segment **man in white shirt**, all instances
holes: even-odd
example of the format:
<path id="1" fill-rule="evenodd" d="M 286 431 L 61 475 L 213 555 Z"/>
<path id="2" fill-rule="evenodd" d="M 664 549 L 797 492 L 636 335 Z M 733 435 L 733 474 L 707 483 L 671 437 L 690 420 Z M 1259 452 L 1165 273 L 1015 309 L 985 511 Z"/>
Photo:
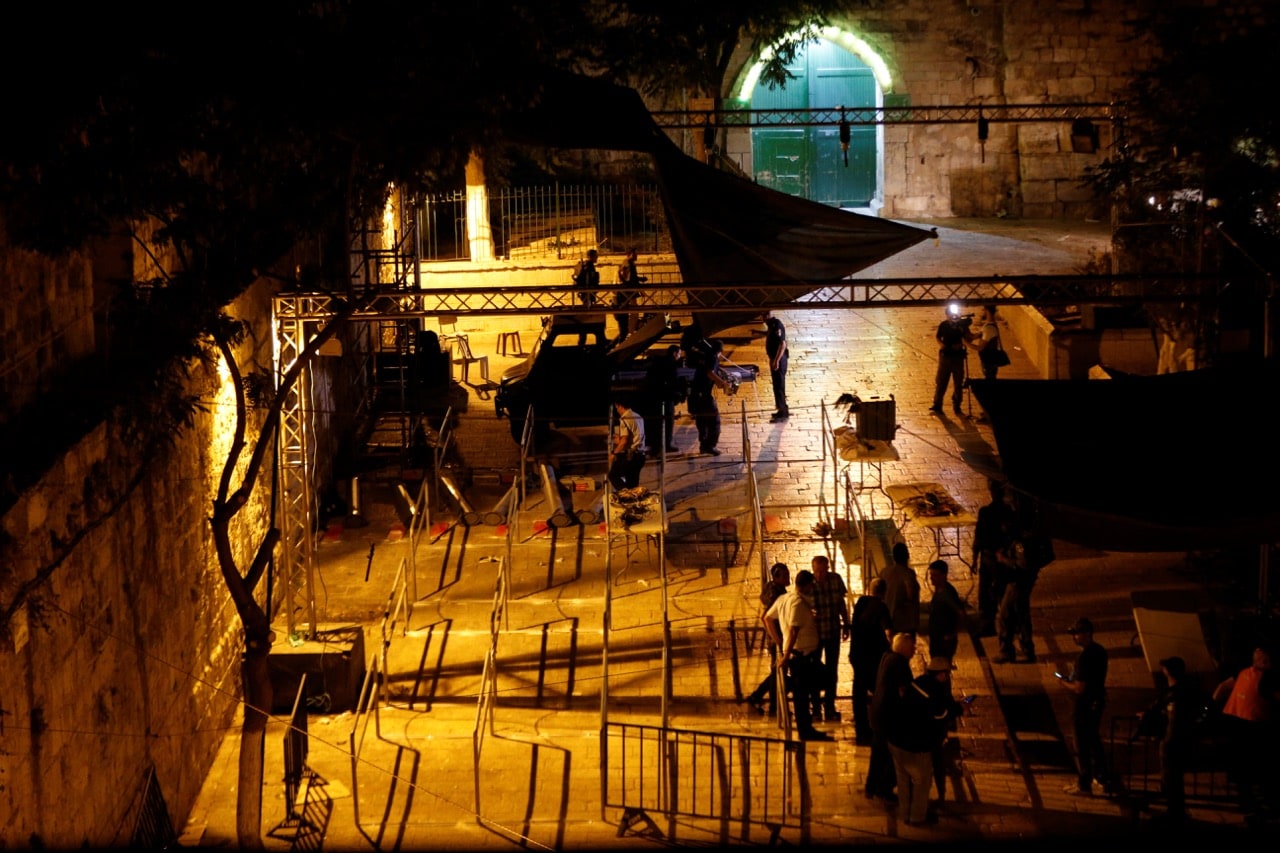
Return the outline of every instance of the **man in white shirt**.
<path id="1" fill-rule="evenodd" d="M 609 467 L 608 478 L 615 491 L 638 486 L 640 473 L 646 460 L 645 450 L 646 444 L 643 418 L 622 400 L 616 400 L 615 405 L 617 420 L 613 436 L 613 442 L 609 455 Z"/>
<path id="2" fill-rule="evenodd" d="M 821 681 L 822 666 L 819 639 L 812 598 L 814 579 L 812 571 L 802 570 L 797 573 L 793 589 L 775 601 L 763 618 L 771 640 L 781 649 L 777 665 L 785 669 L 793 698 L 795 727 L 802 741 L 831 740 L 830 736 L 813 728 L 811 708 Z"/>

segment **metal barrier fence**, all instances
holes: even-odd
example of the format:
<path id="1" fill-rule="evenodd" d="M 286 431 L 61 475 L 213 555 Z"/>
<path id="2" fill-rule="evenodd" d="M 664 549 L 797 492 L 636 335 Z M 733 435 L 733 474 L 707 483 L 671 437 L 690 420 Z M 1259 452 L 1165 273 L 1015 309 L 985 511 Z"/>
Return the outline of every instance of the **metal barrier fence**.
<path id="1" fill-rule="evenodd" d="M 798 829 L 807 843 L 810 800 L 806 773 L 804 744 L 798 741 L 609 722 L 602 732 L 602 753 L 606 756 L 603 801 L 606 808 L 622 808 L 623 814 L 618 832 L 620 836 L 642 824 L 652 832 L 660 831 L 652 815 L 720 821 L 720 843 L 750 840 L 752 827 L 766 827 L 772 844 L 783 829 Z"/>
<path id="2" fill-rule="evenodd" d="M 333 802 L 324 789 L 324 782 L 307 764 L 309 748 L 308 707 L 306 696 L 307 674 L 301 676 L 295 699 L 283 736 L 285 818 L 267 833 L 272 838 L 289 841 L 291 851 L 322 850 L 325 828 L 329 823 Z"/>
<path id="3" fill-rule="evenodd" d="M 630 246 L 646 252 L 670 251 L 671 243 L 664 207 L 655 185 L 558 185 L 544 187 L 492 188 L 488 191 L 490 224 L 497 259 L 580 258 L 592 247 L 604 254 L 625 252 Z M 421 259 L 430 261 L 465 260 L 470 258 L 467 224 L 468 201 L 466 190 L 427 195 L 420 204 L 419 219 Z"/>
<path id="4" fill-rule="evenodd" d="M 485 821 L 481 801 L 481 756 L 486 735 L 494 730 L 494 712 L 498 693 L 497 651 L 501 631 L 509 627 L 507 612 L 510 578 L 506 559 L 501 559 L 495 582 L 494 598 L 490 616 L 490 644 L 483 661 L 482 682 L 477 703 L 476 717 L 472 734 L 473 756 L 474 805 L 477 822 L 483 825 Z"/>
<path id="5" fill-rule="evenodd" d="M 150 766 L 148 770 L 141 790 L 134 805 L 136 809 L 128 844 L 124 845 L 130 849 L 161 850 L 175 846 L 178 839 L 169 816 L 166 803 L 157 778 L 154 766 Z"/>
<path id="6" fill-rule="evenodd" d="M 379 628 L 380 644 L 379 655 L 381 672 L 388 672 L 388 663 L 387 658 L 392 638 L 399 623 L 401 637 L 406 635 L 412 604 L 408 588 L 407 577 L 409 573 L 408 558 L 401 558 L 390 591 Z M 386 699 L 386 687 L 384 679 L 375 684 L 376 690 L 375 699 L 380 702 Z"/>
<path id="7" fill-rule="evenodd" d="M 300 678 L 297 692 L 288 723 L 283 736 L 283 754 L 286 809 L 285 824 L 292 825 L 300 821 L 301 815 L 298 810 L 298 801 L 304 780 L 308 774 L 307 761 L 309 744 L 308 729 L 308 717 L 305 699 L 306 694 L 307 674 L 303 673 Z"/>
<path id="8" fill-rule="evenodd" d="M 370 721 L 375 723 L 375 734 L 378 730 L 380 721 L 378 714 L 380 705 L 378 685 L 382 683 L 382 654 L 375 654 L 370 657 L 370 664 L 353 713 L 352 724 L 348 737 L 351 777 L 351 790 L 355 826 L 361 827 L 359 782 L 358 770 L 361 759 L 361 754 Z"/>
<path id="9" fill-rule="evenodd" d="M 1145 732 L 1138 716 L 1116 716 L 1111 721 L 1110 742 L 1112 768 L 1127 796 L 1144 801 L 1162 801 L 1161 779 L 1160 738 Z M 1228 774 L 1228 751 L 1220 737 L 1210 727 L 1191 744 L 1187 760 L 1187 771 L 1184 775 L 1185 795 L 1189 805 L 1197 803 L 1236 806 L 1237 791 Z"/>

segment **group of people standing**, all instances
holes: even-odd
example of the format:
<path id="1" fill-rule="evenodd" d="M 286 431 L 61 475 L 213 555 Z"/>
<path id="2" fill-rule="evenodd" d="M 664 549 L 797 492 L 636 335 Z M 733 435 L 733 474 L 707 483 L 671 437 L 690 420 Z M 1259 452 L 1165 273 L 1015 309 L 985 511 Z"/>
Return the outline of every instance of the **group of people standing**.
<path id="1" fill-rule="evenodd" d="M 947 579 L 947 562 L 938 559 L 929 565 L 929 581 L 934 590 L 926 632 L 930 655 L 926 671 L 917 678 L 911 671 L 921 620 L 920 584 L 910 564 L 907 546 L 898 542 L 894 549 L 894 564 L 849 608 L 847 587 L 824 554 L 813 557 L 810 569 L 799 571 L 791 588 L 788 566 L 776 563 L 761 595 L 762 614 L 773 666 L 786 677 L 797 735 L 804 741 L 831 740 L 831 736 L 815 727 L 818 722 L 839 722 L 843 718 L 836 706 L 838 662 L 842 643 L 848 642 L 853 674 L 853 709 L 856 744 L 871 747 L 866 794 L 897 803 L 900 790 L 907 803 L 907 823 L 926 823 L 935 819 L 928 811 L 930 787 L 937 785 L 939 803 L 945 800 L 945 778 L 950 767 L 947 743 L 964 706 L 951 695 L 950 679 L 958 634 L 966 621 L 962 599 Z M 745 699 L 757 712 L 773 713 L 779 700 L 777 676 L 771 671 Z"/>
<path id="2" fill-rule="evenodd" d="M 855 743 L 869 745 L 871 750 L 864 792 L 868 798 L 879 798 L 890 804 L 903 803 L 905 821 L 911 826 L 936 822 L 936 811 L 929 810 L 930 790 L 936 788 L 938 807 L 946 801 L 946 778 L 957 774 L 951 735 L 965 707 L 951 695 L 951 678 L 960 632 L 968 625 L 964 602 L 949 580 L 949 565 L 941 559 L 929 563 L 927 575 L 932 592 L 924 635 L 928 644 L 928 661 L 922 674 L 915 676 L 910 665 L 917 653 L 922 615 L 921 588 L 904 542 L 897 542 L 892 549 L 893 562 L 856 602 L 850 656 L 853 673 L 853 701 L 855 716 Z"/>
<path id="3" fill-rule="evenodd" d="M 853 672 L 852 699 L 855 745 L 870 748 L 865 785 L 865 796 L 898 806 L 907 825 L 933 824 L 947 799 L 948 777 L 953 795 L 959 791 L 958 745 L 952 735 L 971 698 L 956 699 L 950 681 L 960 633 L 969 629 L 965 603 L 948 579 L 948 563 L 936 559 L 927 567 L 928 583 L 933 591 L 922 630 L 921 586 L 911 565 L 906 544 L 895 544 L 892 565 L 849 607 L 846 585 L 823 554 L 793 578 L 786 563 L 775 563 L 760 598 L 772 669 L 745 700 L 761 714 L 775 714 L 778 702 L 790 698 L 796 734 L 805 742 L 833 739 L 814 723 L 842 721 L 836 706 L 838 654 L 845 640 Z M 1213 708 L 1218 710 L 1232 778 L 1247 816 L 1275 805 L 1278 788 L 1266 760 L 1280 743 L 1280 679 L 1272 669 L 1269 649 L 1259 645 L 1250 665 L 1220 684 L 1211 699 L 1195 685 L 1180 657 L 1159 661 L 1164 688 L 1147 714 L 1159 743 L 1161 786 L 1168 809 L 1161 817 L 1181 822 L 1188 819 L 1184 781 L 1200 725 Z M 1071 732 L 1075 747 L 1076 777 L 1064 792 L 1084 797 L 1118 792 L 1102 736 L 1110 654 L 1095 637 L 1094 621 L 1082 615 L 1067 630 L 1078 650 L 1070 666 L 1054 674 L 1071 699 Z M 913 670 L 921 636 L 927 640 L 927 662 L 919 676 Z"/>
<path id="4" fill-rule="evenodd" d="M 762 614 L 768 644 L 775 654 L 771 660 L 786 673 L 793 704 L 796 729 L 802 740 L 831 740 L 830 736 L 814 727 L 815 721 L 839 722 L 842 716 L 836 708 L 838 655 L 841 643 L 849 638 L 851 617 L 847 601 L 847 589 L 840 575 L 831 571 L 829 558 L 819 554 L 811 560 L 811 569 L 797 572 L 794 588 L 787 593 L 788 566 L 775 563 L 772 580 L 761 594 Z M 763 713 L 772 713 L 778 700 L 773 674 L 769 674 L 747 698 L 748 703 Z"/>
<path id="5" fill-rule="evenodd" d="M 595 307 L 599 298 L 600 279 L 598 249 L 588 249 L 583 259 L 578 262 L 572 274 L 572 281 L 584 306 Z M 635 301 L 636 294 L 633 288 L 646 282 L 647 278 L 638 272 L 638 251 L 633 247 L 626 251 L 623 262 L 619 264 L 617 273 L 618 287 L 613 299 L 615 308 L 625 309 Z M 618 326 L 618 339 L 626 338 L 630 327 L 630 313 L 625 311 L 618 311 L 614 316 Z"/>

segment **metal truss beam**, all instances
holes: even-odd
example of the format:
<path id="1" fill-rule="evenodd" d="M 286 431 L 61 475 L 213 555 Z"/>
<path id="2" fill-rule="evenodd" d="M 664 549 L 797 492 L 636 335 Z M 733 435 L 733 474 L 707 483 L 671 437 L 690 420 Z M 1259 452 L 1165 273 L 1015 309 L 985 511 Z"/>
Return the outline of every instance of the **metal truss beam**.
<path id="1" fill-rule="evenodd" d="M 839 107 L 769 110 L 661 111 L 651 113 L 658 126 L 665 128 L 744 127 L 816 126 L 838 126 L 843 119 L 851 126 L 975 123 L 980 119 L 992 123 L 1068 122 L 1080 119 L 1107 122 L 1123 118 L 1119 105 L 1103 103 L 1072 103 L 1068 104 L 998 104 L 951 106 L 941 105 L 844 108 Z"/>
<path id="2" fill-rule="evenodd" d="M 1217 278 L 1191 275 L 1131 276 L 1074 276 L 1049 276 L 871 279 L 851 279 L 825 284 L 787 284 L 767 283 L 701 284 L 669 282 L 637 291 L 630 305 L 633 311 L 683 312 L 846 309 L 943 305 L 957 301 L 968 304 L 1103 305 L 1186 302 L 1214 296 L 1219 288 Z M 455 314 L 486 316 L 579 314 L 609 311 L 609 307 L 586 308 L 579 302 L 579 292 L 571 286 L 506 286 L 369 292 L 351 318 L 355 321 Z M 275 298 L 278 318 L 314 320 L 331 316 L 340 297 L 321 294 L 283 294 Z M 609 288 L 600 290 L 607 297 Z"/>
<path id="3" fill-rule="evenodd" d="M 289 635 L 298 634 L 301 622 L 307 623 L 307 636 L 313 636 L 316 629 L 315 602 L 311 580 L 314 563 L 313 547 L 314 515 L 312 510 L 313 442 L 310 432 L 311 405 L 307 391 L 309 384 L 309 371 L 305 371 L 282 402 L 277 448 L 280 477 L 277 512 L 282 548 L 278 589 Z M 316 330 L 315 324 L 306 322 L 306 318 L 277 315 L 278 375 L 283 375 L 300 356 Z"/>

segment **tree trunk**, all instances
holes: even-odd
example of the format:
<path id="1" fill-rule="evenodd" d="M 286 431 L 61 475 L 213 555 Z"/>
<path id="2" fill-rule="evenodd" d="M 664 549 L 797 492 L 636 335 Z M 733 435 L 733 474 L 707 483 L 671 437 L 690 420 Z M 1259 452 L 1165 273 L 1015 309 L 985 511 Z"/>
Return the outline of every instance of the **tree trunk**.
<path id="1" fill-rule="evenodd" d="M 466 217 L 467 233 L 470 251 L 471 262 L 485 262 L 494 260 L 494 251 L 483 157 L 477 150 L 472 148 L 465 169 L 467 210 Z"/>
<path id="2" fill-rule="evenodd" d="M 268 664 L 269 644 L 250 644 L 246 648 L 243 666 L 244 694 L 245 700 L 239 759 L 237 814 L 237 836 L 241 850 L 262 850 L 262 789 L 265 770 L 264 764 L 265 734 L 273 697 Z"/>

